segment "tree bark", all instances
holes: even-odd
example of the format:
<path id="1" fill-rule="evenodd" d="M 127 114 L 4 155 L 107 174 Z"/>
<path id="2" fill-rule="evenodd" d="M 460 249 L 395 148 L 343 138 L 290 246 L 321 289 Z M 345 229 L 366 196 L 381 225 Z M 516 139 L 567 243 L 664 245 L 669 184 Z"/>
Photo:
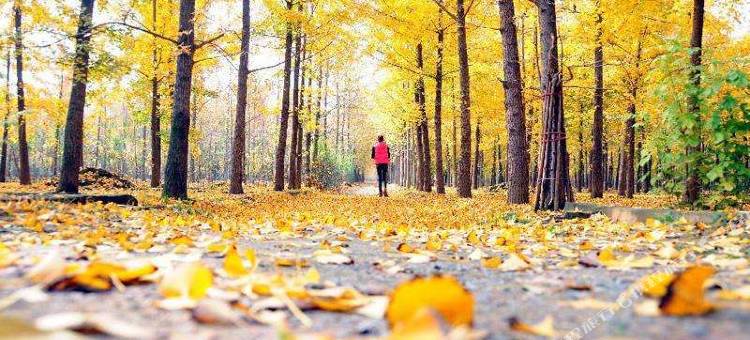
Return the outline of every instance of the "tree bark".
<path id="1" fill-rule="evenodd" d="M 159 187 L 161 183 L 161 123 L 160 107 L 159 82 L 157 78 L 153 76 L 152 81 L 152 93 L 151 104 L 150 127 L 151 149 L 151 173 L 150 186 L 153 188 Z"/>
<path id="2" fill-rule="evenodd" d="M 542 81 L 541 86 L 543 97 L 543 125 L 540 148 L 539 169 L 535 210 L 558 210 L 563 208 L 566 201 L 574 201 L 569 175 L 569 160 L 566 143 L 562 80 L 558 59 L 555 2 L 551 1 L 535 1 L 539 11 L 540 37 L 542 48 Z"/>
<path id="3" fill-rule="evenodd" d="M 596 46 L 594 52 L 594 73 L 595 81 L 594 104 L 594 113 L 592 131 L 593 143 L 590 158 L 590 178 L 589 178 L 591 197 L 596 198 L 603 197 L 604 186 L 604 173 L 603 136 L 603 59 L 602 32 L 602 15 L 599 11 L 596 22 L 597 27 L 596 40 Z M 596 3 L 598 11 L 599 5 L 599 0 Z"/>
<path id="4" fill-rule="evenodd" d="M 3 127 L 2 144 L 0 154 L 0 182 L 6 182 L 8 148 L 7 150 L 8 138 L 8 129 L 9 127 L 8 120 L 11 113 L 10 79 L 11 61 L 11 49 L 9 45 L 7 50 L 6 69 L 6 77 L 5 82 L 6 88 L 5 95 L 6 113 L 3 119 Z"/>
<path id="5" fill-rule="evenodd" d="M 619 177 L 619 181 L 618 194 L 623 197 L 632 198 L 633 194 L 634 150 L 634 131 L 636 108 L 635 103 L 630 103 L 628 107 L 628 112 L 629 116 L 625 122 L 623 147 L 622 152 L 621 169 Z"/>
<path id="6" fill-rule="evenodd" d="M 287 22 L 285 42 L 285 51 L 284 74 L 282 98 L 282 104 L 280 118 L 280 127 L 275 159 L 274 191 L 284 191 L 284 168 L 286 148 L 287 135 L 289 115 L 289 99 L 290 91 L 289 87 L 291 75 L 292 39 L 292 27 L 290 22 Z M 292 0 L 286 0 L 287 11 L 292 9 Z"/>
<path id="7" fill-rule="evenodd" d="M 289 160 L 289 182 L 288 189 L 297 189 L 297 181 L 298 161 L 297 153 L 299 140 L 298 137 L 298 131 L 300 126 L 299 117 L 300 108 L 299 101 L 300 64 L 302 46 L 302 37 L 298 27 L 295 35 L 294 64 L 293 69 L 294 71 L 292 97 L 292 109 L 291 113 L 292 125 L 291 129 L 292 133 L 291 140 Z"/>
<path id="8" fill-rule="evenodd" d="M 322 65 L 319 65 L 318 73 L 317 86 L 316 106 L 315 117 L 315 129 L 313 141 L 312 161 L 317 163 L 320 148 L 319 144 L 321 132 L 320 122 L 321 118 L 322 110 L 321 104 L 322 100 L 322 94 L 323 90 L 322 86 L 323 78 L 323 69 Z"/>
<path id="9" fill-rule="evenodd" d="M 234 194 L 243 194 L 243 187 L 245 152 L 245 132 L 246 124 L 245 120 L 247 101 L 248 56 L 249 50 L 250 18 L 250 0 L 242 0 L 242 27 L 241 46 L 240 63 L 238 73 L 238 88 L 234 135 L 232 157 L 232 169 L 229 193 Z"/>
<path id="10" fill-rule="evenodd" d="M 180 0 L 179 32 L 178 44 L 180 49 L 177 59 L 176 75 L 173 98 L 172 118 L 167 162 L 165 170 L 163 195 L 168 198 L 187 199 L 188 157 L 189 147 L 188 143 L 190 122 L 190 103 L 192 84 L 193 58 L 195 45 L 194 24 L 195 0 Z"/>
<path id="11" fill-rule="evenodd" d="M 506 124 L 508 131 L 507 166 L 508 174 L 508 202 L 512 204 L 518 204 L 529 203 L 529 162 L 528 147 L 526 139 L 526 128 L 522 78 L 520 70 L 516 27 L 513 21 L 515 17 L 513 0 L 498 0 L 501 20 L 501 31 L 503 43 L 505 80 L 503 84 L 505 93 Z"/>
<path id="12" fill-rule="evenodd" d="M 30 177 L 28 144 L 26 135 L 25 106 L 25 92 L 23 80 L 23 48 L 22 17 L 21 0 L 15 0 L 14 5 L 15 44 L 16 69 L 17 85 L 18 128 L 18 134 L 19 162 L 18 175 L 20 184 L 27 185 L 31 183 Z"/>
<path id="13" fill-rule="evenodd" d="M 78 28 L 76 36 L 76 51 L 70 98 L 66 122 L 62 164 L 57 191 L 71 193 L 77 193 L 79 184 L 79 170 L 82 164 L 83 140 L 83 121 L 87 84 L 89 60 L 89 45 L 91 34 L 92 19 L 94 7 L 94 0 L 82 0 Z"/>
<path id="14" fill-rule="evenodd" d="M 461 96 L 461 140 L 460 161 L 458 167 L 457 179 L 459 196 L 463 198 L 468 198 L 472 196 L 471 187 L 471 133 L 470 90 L 470 81 L 466 31 L 466 15 L 464 7 L 464 0 L 457 0 L 456 3 L 457 42 L 459 65 Z"/>
<path id="15" fill-rule="evenodd" d="M 443 52 L 444 36 L 445 30 L 442 26 L 442 20 L 440 20 L 437 36 L 437 54 L 435 78 L 435 107 L 434 111 L 435 141 L 436 192 L 440 194 L 445 194 L 445 186 L 443 160 L 442 129 L 442 98 L 443 76 Z"/>
<path id="16" fill-rule="evenodd" d="M 422 181 L 422 190 L 430 193 L 432 189 L 431 170 L 431 161 L 429 135 L 428 122 L 426 111 L 425 88 L 424 75 L 423 46 L 420 42 L 417 46 L 417 69 L 419 70 L 420 74 L 417 81 L 417 99 L 420 112 L 420 119 L 418 125 L 418 129 L 420 129 L 421 143 L 422 147 L 421 151 L 423 154 L 421 158 L 423 161 L 421 164 L 420 170 Z"/>
<path id="17" fill-rule="evenodd" d="M 701 78 L 702 49 L 704 18 L 704 0 L 693 0 L 693 13 L 690 56 L 692 68 L 690 75 L 690 81 L 692 86 L 696 89 L 700 88 Z M 688 164 L 687 169 L 686 187 L 684 201 L 691 204 L 695 203 L 698 199 L 701 190 L 697 167 L 697 161 L 692 164 Z M 699 100 L 696 93 L 688 97 L 688 109 L 696 118 L 700 122 L 700 113 Z M 688 155 L 700 152 L 699 147 L 693 146 L 688 146 L 687 151 Z M 700 129 L 696 132 L 700 139 Z"/>
<path id="18" fill-rule="evenodd" d="M 475 144 L 473 174 L 473 189 L 477 189 L 480 185 L 479 182 L 481 177 L 480 170 L 480 149 L 479 147 L 481 135 L 481 124 L 478 119 L 476 126 L 475 135 Z"/>

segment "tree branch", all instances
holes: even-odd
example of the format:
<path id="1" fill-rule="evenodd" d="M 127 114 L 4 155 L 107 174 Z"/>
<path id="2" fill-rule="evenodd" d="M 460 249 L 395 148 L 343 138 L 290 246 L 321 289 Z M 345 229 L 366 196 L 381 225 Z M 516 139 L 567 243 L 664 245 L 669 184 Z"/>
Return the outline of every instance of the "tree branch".
<path id="1" fill-rule="evenodd" d="M 442 2 L 443 1 L 435 0 L 431 0 L 438 6 L 448 15 L 455 21 L 459 21 L 458 20 L 457 16 L 448 10 Z"/>
<path id="2" fill-rule="evenodd" d="M 179 42 L 174 39 L 152 31 L 146 28 L 140 27 L 123 22 L 106 22 L 97 25 L 91 28 L 91 31 L 107 26 L 111 26 L 115 25 L 122 26 L 135 30 L 148 34 L 153 36 L 173 43 L 178 46 Z"/>
<path id="3" fill-rule="evenodd" d="M 208 44 L 210 44 L 221 38 L 226 34 L 224 33 L 222 33 L 218 35 L 205 41 L 203 41 L 195 45 L 194 50 L 197 50 L 203 47 Z"/>

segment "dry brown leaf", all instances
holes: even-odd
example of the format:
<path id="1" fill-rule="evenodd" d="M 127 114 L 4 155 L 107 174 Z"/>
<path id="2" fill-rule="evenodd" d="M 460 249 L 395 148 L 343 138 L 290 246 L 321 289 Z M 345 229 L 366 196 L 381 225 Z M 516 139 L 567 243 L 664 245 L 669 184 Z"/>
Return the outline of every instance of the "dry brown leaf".
<path id="1" fill-rule="evenodd" d="M 154 330 L 121 320 L 111 315 L 105 314 L 97 314 L 73 312 L 65 312 L 46 315 L 35 320 L 35 325 L 37 329 L 48 332 L 65 330 L 82 331 L 88 334 L 93 333 L 97 333 L 127 339 L 149 339 L 156 338 L 158 334 Z"/>
<path id="2" fill-rule="evenodd" d="M 470 325 L 473 319 L 474 297 L 456 279 L 450 276 L 434 276 L 425 278 L 417 278 L 400 284 L 390 293 L 390 301 L 387 309 L 386 316 L 391 326 L 395 325 L 400 322 L 411 318 L 423 308 L 429 308 L 435 310 L 451 325 Z"/>
<path id="3" fill-rule="evenodd" d="M 715 271 L 712 267 L 706 266 L 692 266 L 676 276 L 667 288 L 667 292 L 662 298 L 659 304 L 660 311 L 666 315 L 678 316 L 703 315 L 713 311 L 713 306 L 705 300 L 704 293 L 704 286 L 706 281 L 713 275 Z"/>
<path id="4" fill-rule="evenodd" d="M 191 316 L 192 314 L 193 319 L 200 323 L 209 324 L 233 324 L 237 325 L 241 322 L 241 318 L 240 314 L 233 310 L 229 304 L 225 301 L 214 299 L 202 299 L 192 311 Z"/>
<path id="5" fill-rule="evenodd" d="M 520 332 L 541 336 L 550 337 L 554 337 L 557 335 L 557 331 L 554 329 L 553 320 L 552 316 L 547 315 L 540 323 L 534 324 L 528 324 L 521 321 L 516 317 L 512 317 L 508 320 L 510 328 L 515 331 Z"/>

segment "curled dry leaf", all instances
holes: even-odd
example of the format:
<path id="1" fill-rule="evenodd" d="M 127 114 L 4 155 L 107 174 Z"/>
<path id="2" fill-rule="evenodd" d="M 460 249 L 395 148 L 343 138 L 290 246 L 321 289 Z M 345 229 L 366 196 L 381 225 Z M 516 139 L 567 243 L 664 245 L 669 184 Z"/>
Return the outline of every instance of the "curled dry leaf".
<path id="1" fill-rule="evenodd" d="M 227 252 L 224 259 L 223 269 L 229 277 L 235 278 L 244 276 L 250 273 L 250 272 L 245 266 L 242 259 L 239 254 L 235 246 L 231 246 Z"/>
<path id="2" fill-rule="evenodd" d="M 645 276 L 639 280 L 639 284 L 645 296 L 656 298 L 660 298 L 667 293 L 667 288 L 674 279 L 675 275 L 670 273 L 662 272 L 655 273 Z"/>
<path id="3" fill-rule="evenodd" d="M 80 331 L 88 334 L 95 333 L 128 339 L 149 339 L 156 338 L 158 334 L 154 330 L 119 319 L 111 315 L 105 314 L 96 314 L 72 312 L 62 312 L 64 313 L 49 314 L 36 319 L 35 324 L 36 328 L 40 330 L 49 332 L 54 331 L 67 330 Z"/>
<path id="4" fill-rule="evenodd" d="M 309 267 L 310 265 L 307 259 L 302 258 L 284 257 L 280 257 L 275 259 L 275 265 L 281 267 L 297 267 L 302 268 Z"/>
<path id="5" fill-rule="evenodd" d="M 312 289 L 307 292 L 309 294 L 311 302 L 318 308 L 326 311 L 343 312 L 348 312 L 363 306 L 369 302 L 369 298 L 360 293 L 355 289 L 348 287 L 336 287 L 317 290 Z"/>
<path id="6" fill-rule="evenodd" d="M 529 269 L 531 267 L 529 262 L 523 255 L 512 253 L 507 259 L 500 264 L 499 269 L 505 271 L 516 271 Z"/>
<path id="7" fill-rule="evenodd" d="M 498 256 L 492 256 L 494 257 L 485 258 L 481 260 L 481 262 L 482 266 L 487 267 L 485 268 L 495 269 L 499 267 L 503 262 Z"/>
<path id="8" fill-rule="evenodd" d="M 406 253 L 411 253 L 415 252 L 415 249 L 411 246 L 406 243 L 400 243 L 396 248 L 399 252 Z"/>
<path id="9" fill-rule="evenodd" d="M 209 324 L 239 324 L 241 321 L 241 317 L 239 313 L 233 310 L 229 303 L 225 301 L 216 299 L 202 299 L 192 311 L 192 315 L 193 319 L 200 323 Z"/>
<path id="10" fill-rule="evenodd" d="M 347 255 L 342 254 L 338 253 L 333 253 L 328 250 L 324 251 L 320 251 L 320 253 L 315 255 L 315 261 L 319 263 L 325 264 L 348 265 L 353 264 L 354 260 Z"/>
<path id="11" fill-rule="evenodd" d="M 613 302 L 604 301 L 592 298 L 585 298 L 577 300 L 560 301 L 559 304 L 563 306 L 567 306 L 576 309 L 599 309 L 597 310 L 606 309 L 610 309 L 617 308 L 619 305 Z"/>
<path id="12" fill-rule="evenodd" d="M 206 294 L 208 289 L 212 286 L 213 280 L 213 275 L 210 269 L 201 263 L 196 262 L 192 263 L 186 263 L 179 266 L 165 275 L 159 286 L 159 290 L 162 295 L 167 298 L 185 298 L 197 300 L 203 298 Z"/>
<path id="13" fill-rule="evenodd" d="M 416 278 L 399 284 L 390 294 L 390 301 L 386 313 L 387 320 L 392 327 L 402 321 L 410 319 L 423 308 L 429 308 L 435 310 L 451 325 L 470 325 L 473 320 L 474 297 L 453 276 L 434 276 L 425 278 Z"/>
<path id="14" fill-rule="evenodd" d="M 115 285 L 126 285 L 138 283 L 145 277 L 155 272 L 156 268 L 153 264 L 147 263 L 134 263 L 129 265 L 97 261 L 91 263 L 84 268 L 61 280 L 56 281 L 48 287 L 49 290 L 54 291 L 72 290 L 88 292 L 98 292 L 110 290 Z"/>
<path id="15" fill-rule="evenodd" d="M 713 306 L 705 299 L 704 292 L 704 287 L 707 280 L 713 275 L 715 271 L 712 267 L 706 266 L 694 266 L 689 268 L 677 275 L 667 288 L 667 291 L 660 301 L 659 306 L 660 311 L 665 315 L 680 316 L 690 316 L 703 315 L 713 311 Z"/>
<path id="16" fill-rule="evenodd" d="M 393 325 L 389 340 L 422 340 L 443 339 L 444 335 L 440 321 L 440 316 L 435 312 L 429 308 L 422 307 L 413 314 L 409 315 L 407 319 Z"/>
<path id="17" fill-rule="evenodd" d="M 468 259 L 473 261 L 477 261 L 487 256 L 485 254 L 481 249 L 478 248 L 475 248 L 468 256 Z"/>
<path id="18" fill-rule="evenodd" d="M 51 251 L 26 273 L 25 278 L 34 283 L 43 284 L 47 284 L 55 281 L 65 276 L 66 264 L 59 249 L 55 249 Z"/>
<path id="19" fill-rule="evenodd" d="M 535 324 L 528 324 L 521 321 L 516 317 L 512 317 L 508 320 L 510 328 L 515 331 L 520 332 L 536 335 L 548 337 L 554 337 L 557 335 L 557 331 L 554 329 L 553 320 L 552 316 L 547 315 L 541 322 Z"/>

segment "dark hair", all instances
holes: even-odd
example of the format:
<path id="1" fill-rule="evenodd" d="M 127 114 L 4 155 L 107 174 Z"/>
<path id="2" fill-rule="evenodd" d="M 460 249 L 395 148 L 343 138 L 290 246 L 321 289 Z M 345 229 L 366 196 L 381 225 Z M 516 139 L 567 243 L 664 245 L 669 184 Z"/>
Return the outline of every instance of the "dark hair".
<path id="1" fill-rule="evenodd" d="M 377 138 L 378 142 L 384 142 L 384 137 L 383 135 L 379 135 Z"/>

